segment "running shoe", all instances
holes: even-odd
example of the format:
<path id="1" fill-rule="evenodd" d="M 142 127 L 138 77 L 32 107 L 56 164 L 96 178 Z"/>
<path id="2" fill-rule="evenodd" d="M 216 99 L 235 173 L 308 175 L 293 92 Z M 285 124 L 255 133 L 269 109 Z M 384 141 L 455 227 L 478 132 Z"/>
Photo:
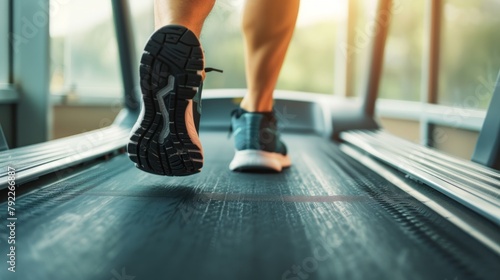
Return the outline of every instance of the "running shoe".
<path id="1" fill-rule="evenodd" d="M 201 111 L 202 71 L 204 67 L 204 57 L 200 42 L 194 33 L 185 27 L 176 25 L 168 25 L 154 32 L 145 47 L 140 64 L 140 83 L 143 101 L 140 115 L 132 131 L 129 143 L 127 148 L 129 156 L 139 169 L 154 174 L 170 176 L 183 176 L 198 173 L 203 165 L 203 151 L 198 134 Z"/>
<path id="2" fill-rule="evenodd" d="M 248 112 L 240 108 L 232 112 L 231 126 L 231 130 L 234 136 L 235 146 L 236 149 L 234 157 L 229 166 L 232 171 L 273 171 L 280 172 L 284 168 L 289 167 L 291 163 L 285 144 L 280 139 L 280 135 L 277 124 L 277 121 L 273 112 L 258 113 Z"/>

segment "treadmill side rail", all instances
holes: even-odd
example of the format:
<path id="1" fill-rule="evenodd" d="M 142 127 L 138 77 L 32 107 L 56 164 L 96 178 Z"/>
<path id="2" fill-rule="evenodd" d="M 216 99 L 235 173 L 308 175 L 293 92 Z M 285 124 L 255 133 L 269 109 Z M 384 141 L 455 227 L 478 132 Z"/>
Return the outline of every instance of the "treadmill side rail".
<path id="1" fill-rule="evenodd" d="M 59 171 L 72 166 L 94 159 L 125 147 L 128 140 L 129 129 L 113 125 L 112 126 L 88 132 L 43 143 L 9 150 L 0 152 L 0 168 L 6 171 L 8 167 L 12 167 L 16 169 L 16 184 L 22 184 L 34 180 L 43 175 Z M 8 187 L 8 182 L 7 173 L 0 174 L 0 189 L 4 189 Z"/>
<path id="2" fill-rule="evenodd" d="M 405 173 L 416 181 L 422 182 L 485 217 L 497 225 L 500 225 L 500 185 L 500 172 L 475 163 L 452 157 L 435 150 L 421 146 L 380 131 L 371 132 L 367 131 L 354 131 L 341 134 L 341 139 L 383 162 Z"/>

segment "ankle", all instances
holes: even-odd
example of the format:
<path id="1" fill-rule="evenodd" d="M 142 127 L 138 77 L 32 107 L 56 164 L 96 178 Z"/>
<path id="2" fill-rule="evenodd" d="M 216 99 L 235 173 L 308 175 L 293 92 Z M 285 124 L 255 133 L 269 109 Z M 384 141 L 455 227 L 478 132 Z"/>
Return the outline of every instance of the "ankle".
<path id="1" fill-rule="evenodd" d="M 247 112 L 258 113 L 265 113 L 272 112 L 273 110 L 273 106 L 272 101 L 270 104 L 264 103 L 254 102 L 250 102 L 244 98 L 240 104 L 240 108 Z"/>

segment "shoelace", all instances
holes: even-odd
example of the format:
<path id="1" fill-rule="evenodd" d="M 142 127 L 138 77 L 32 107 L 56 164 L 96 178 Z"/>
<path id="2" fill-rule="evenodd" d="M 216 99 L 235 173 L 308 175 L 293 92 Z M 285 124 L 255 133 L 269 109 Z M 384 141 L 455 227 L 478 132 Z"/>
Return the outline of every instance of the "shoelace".
<path id="1" fill-rule="evenodd" d="M 223 73 L 223 70 L 218 69 L 210 67 L 206 67 L 204 70 L 206 73 L 215 71 L 216 72 Z"/>
<path id="2" fill-rule="evenodd" d="M 215 68 L 209 67 L 205 67 L 207 68 L 204 68 L 205 73 L 212 72 L 216 72 L 223 73 L 223 70 Z M 228 138 L 231 136 L 232 132 L 232 127 L 230 124 L 230 129 L 229 133 Z M 233 116 L 237 110 L 236 108 L 231 114 L 231 116 Z"/>

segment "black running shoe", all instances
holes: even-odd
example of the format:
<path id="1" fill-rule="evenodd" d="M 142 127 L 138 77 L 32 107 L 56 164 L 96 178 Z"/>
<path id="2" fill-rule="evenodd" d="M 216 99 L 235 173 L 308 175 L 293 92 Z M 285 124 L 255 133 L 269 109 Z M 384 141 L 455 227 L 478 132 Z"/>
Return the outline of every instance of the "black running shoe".
<path id="1" fill-rule="evenodd" d="M 146 45 L 141 59 L 140 72 L 140 82 L 143 99 L 141 113 L 133 129 L 128 146 L 128 153 L 130 158 L 139 169 L 154 174 L 172 176 L 183 176 L 198 173 L 203 165 L 203 151 L 198 134 L 201 109 L 201 102 L 202 78 L 200 74 L 204 67 L 204 58 L 200 43 L 195 34 L 183 26 L 170 25 L 162 28 L 153 33 Z"/>

